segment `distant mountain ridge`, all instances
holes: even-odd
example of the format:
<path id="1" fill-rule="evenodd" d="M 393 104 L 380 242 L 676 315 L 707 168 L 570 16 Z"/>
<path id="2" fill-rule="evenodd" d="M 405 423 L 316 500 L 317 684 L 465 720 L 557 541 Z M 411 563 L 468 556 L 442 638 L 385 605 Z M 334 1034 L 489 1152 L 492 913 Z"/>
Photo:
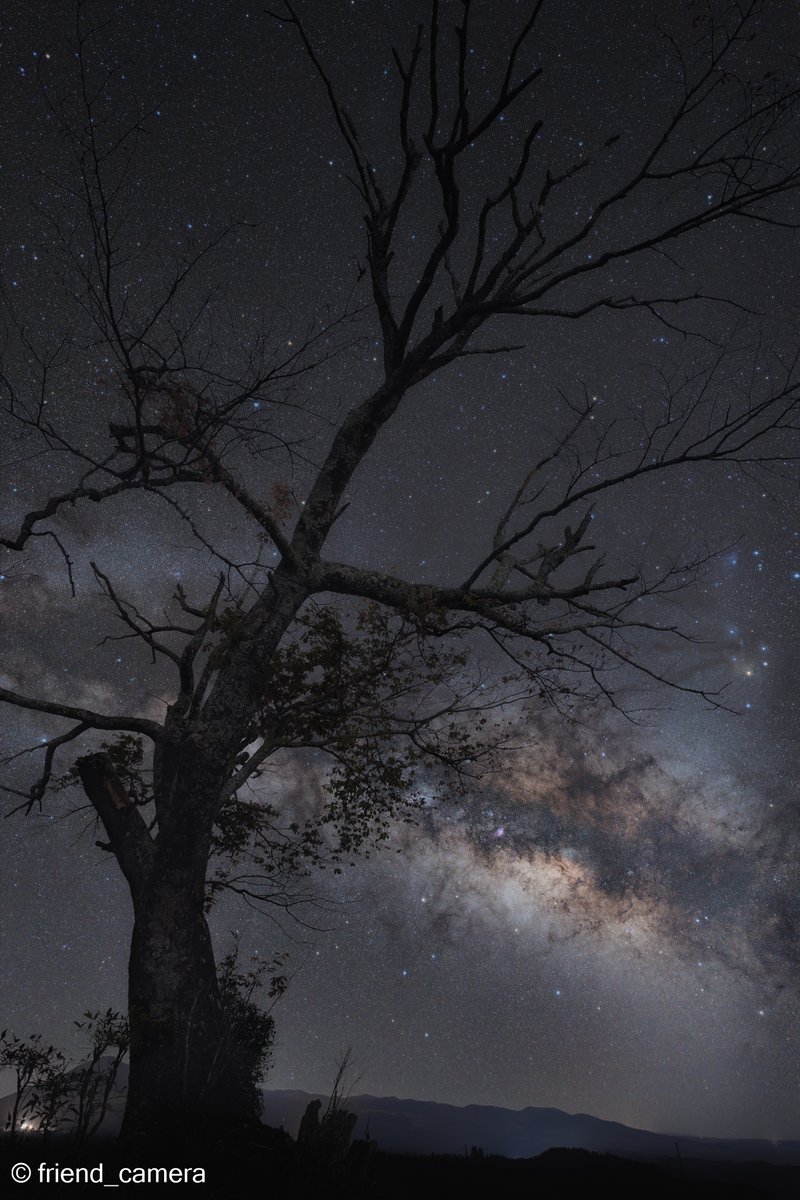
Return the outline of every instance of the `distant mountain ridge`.
<path id="1" fill-rule="evenodd" d="M 532 1158 L 552 1148 L 573 1148 L 615 1155 L 624 1158 L 658 1159 L 680 1157 L 718 1162 L 762 1162 L 777 1165 L 800 1165 L 800 1140 L 718 1139 L 654 1133 L 584 1114 L 570 1114 L 558 1109 L 531 1107 L 519 1110 L 486 1105 L 457 1106 L 431 1101 L 360 1095 L 347 1098 L 345 1107 L 359 1116 L 354 1136 L 362 1139 L 367 1132 L 381 1150 L 400 1153 L 465 1155 L 474 1145 L 487 1153 L 512 1158 Z M 295 1090 L 264 1090 L 262 1118 L 269 1126 L 282 1127 L 295 1137 L 305 1108 L 312 1099 L 321 1099 L 324 1108 L 328 1095 Z M 111 1135 L 118 1133 L 124 1107 L 121 1097 L 111 1103 L 102 1131 Z M 14 1096 L 0 1097 L 0 1129 L 4 1126 L 12 1108 Z M 123 1066 L 119 1081 L 124 1089 L 128 1074 Z"/>
<path id="2" fill-rule="evenodd" d="M 534 1157 L 553 1147 L 577 1148 L 632 1158 L 674 1158 L 679 1153 L 683 1158 L 738 1162 L 760 1161 L 775 1164 L 800 1164 L 800 1141 L 771 1141 L 755 1139 L 717 1139 L 654 1133 L 584 1114 L 569 1114 L 558 1109 L 529 1107 L 519 1110 L 483 1105 L 455 1106 L 436 1102 L 363 1095 L 348 1097 L 345 1107 L 359 1116 L 354 1137 L 364 1137 L 367 1130 L 381 1150 L 401 1153 L 462 1155 L 476 1145 L 486 1153 L 515 1158 Z M 319 1097 L 325 1105 L 326 1095 L 286 1090 L 265 1090 L 262 1118 L 268 1125 L 283 1127 L 294 1137 L 308 1102 Z"/>

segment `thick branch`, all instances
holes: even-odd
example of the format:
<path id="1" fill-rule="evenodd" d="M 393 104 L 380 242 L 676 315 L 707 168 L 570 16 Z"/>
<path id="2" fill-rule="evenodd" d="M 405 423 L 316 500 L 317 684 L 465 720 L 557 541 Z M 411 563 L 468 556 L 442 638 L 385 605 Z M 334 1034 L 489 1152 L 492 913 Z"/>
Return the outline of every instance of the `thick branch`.
<path id="1" fill-rule="evenodd" d="M 134 732 L 145 735 L 155 742 L 165 740 L 166 736 L 164 729 L 157 723 L 149 719 L 130 716 L 111 716 L 102 714 L 83 708 L 24 696 L 19 693 L 0 687 L 0 701 L 31 711 L 37 711 L 69 719 L 83 724 L 88 728 Z"/>
<path id="2" fill-rule="evenodd" d="M 107 833 L 110 845 L 130 886 L 134 904 L 152 867 L 154 859 L 154 843 L 140 812 L 128 796 L 112 765 L 108 755 L 98 752 L 77 760 L 77 769 L 86 794 L 99 816 Z"/>

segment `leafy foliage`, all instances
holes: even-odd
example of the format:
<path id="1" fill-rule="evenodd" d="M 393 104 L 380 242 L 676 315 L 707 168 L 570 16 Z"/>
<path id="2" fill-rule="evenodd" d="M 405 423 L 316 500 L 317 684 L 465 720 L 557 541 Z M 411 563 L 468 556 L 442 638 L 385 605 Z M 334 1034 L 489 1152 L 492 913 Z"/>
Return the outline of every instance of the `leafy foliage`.
<path id="1" fill-rule="evenodd" d="M 103 1012 L 85 1012 L 82 1021 L 75 1022 L 76 1026 L 88 1036 L 90 1041 L 89 1059 L 73 1073 L 71 1112 L 74 1119 L 75 1138 L 79 1142 L 96 1133 L 102 1122 L 114 1093 L 119 1069 L 128 1052 L 130 1040 L 128 1020 L 120 1014 L 109 1008 Z"/>
<path id="2" fill-rule="evenodd" d="M 412 822 L 431 797 L 459 787 L 465 775 L 490 755 L 498 740 L 497 728 L 487 714 L 494 701 L 478 680 L 468 678 L 465 630 L 433 605 L 399 614 L 374 602 L 354 606 L 309 603 L 297 618 L 293 634 L 274 654 L 260 704 L 231 770 L 227 798 L 217 813 L 211 836 L 212 855 L 207 882 L 207 908 L 223 890 L 233 890 L 253 901 L 291 908 L 295 898 L 310 899 L 299 883 L 318 868 L 341 872 L 344 863 L 386 842 L 394 820 Z M 101 745 L 130 800 L 141 808 L 153 803 L 152 771 L 146 762 L 143 738 L 127 733 Z M 213 676 L 239 635 L 242 612 L 233 604 L 218 612 L 201 614 L 209 619 L 208 671 Z M 305 782 L 298 805 L 272 801 L 266 764 L 279 752 L 291 755 Z M 75 765 L 55 783 L 60 788 L 80 783 Z M 180 590 L 177 601 L 186 607 L 186 595 Z"/>
<path id="3" fill-rule="evenodd" d="M 38 1127 L 40 1119 L 45 1122 L 45 1132 L 56 1122 L 64 1097 L 60 1084 L 64 1077 L 66 1061 L 62 1053 L 53 1046 L 45 1043 L 40 1034 L 33 1034 L 26 1038 L 21 1038 L 4 1030 L 0 1034 L 0 1067 L 13 1070 L 16 1078 L 16 1092 L 13 1105 L 6 1124 L 6 1133 L 13 1139 L 21 1129 L 26 1130 L 34 1124 Z M 40 1110 L 37 1098 L 41 1092 L 42 1105 Z"/>
<path id="4" fill-rule="evenodd" d="M 77 1066 L 70 1068 L 66 1056 L 53 1045 L 47 1045 L 38 1033 L 22 1039 L 4 1030 L 0 1036 L 0 1066 L 13 1068 L 16 1075 L 16 1095 L 6 1131 L 13 1138 L 19 1132 L 35 1131 L 44 1136 L 59 1128 L 68 1127 L 77 1143 L 82 1143 L 98 1130 L 115 1095 L 118 1071 L 129 1049 L 129 1033 L 127 1019 L 109 1007 L 105 1012 L 87 1012 L 75 1024 L 89 1039 L 89 1056 Z"/>
<path id="5" fill-rule="evenodd" d="M 443 791 L 489 753 L 496 738 L 485 715 L 476 714 L 482 699 L 479 686 L 466 680 L 467 655 L 463 645 L 447 644 L 444 635 L 454 632 L 444 613 L 436 610 L 398 615 L 373 602 L 354 610 L 328 604 L 308 604 L 296 621 L 295 635 L 275 651 L 259 708 L 245 738 L 232 778 L 249 786 L 235 789 L 216 817 L 213 846 L 218 859 L 208 885 L 211 896 L 226 886 L 255 898 L 252 884 L 257 877 L 274 884 L 271 900 L 286 896 L 280 885 L 309 874 L 313 868 L 331 867 L 338 874 L 342 863 L 358 853 L 366 854 L 387 839 L 393 820 L 413 821 L 433 790 Z M 264 762 L 279 751 L 296 751 L 308 769 L 301 813 L 274 806 L 253 784 L 265 774 Z M 222 620 L 223 640 L 237 635 L 229 611 Z"/>
<path id="6" fill-rule="evenodd" d="M 247 969 L 240 969 L 238 958 L 239 945 L 237 940 L 233 949 L 219 963 L 218 976 L 224 1028 L 214 1070 L 210 1082 L 216 1095 L 225 1098 L 229 1093 L 241 1110 L 241 1097 L 246 1099 L 246 1111 L 254 1124 L 260 1119 L 261 1105 L 260 1085 L 268 1066 L 274 1038 L 274 1021 L 269 1011 L 262 1008 L 253 997 L 264 988 L 267 997 L 273 1004 L 284 992 L 289 981 L 283 971 L 285 957 L 278 955 L 268 961 L 253 956 Z"/>
<path id="7" fill-rule="evenodd" d="M 124 787 L 130 801 L 139 806 L 144 806 L 152 802 L 152 786 L 150 778 L 150 772 L 145 769 L 143 738 L 133 734 L 121 734 L 111 742 L 105 741 L 101 743 L 101 749 L 107 756 L 117 776 Z M 54 781 L 54 789 L 59 790 L 74 786 L 80 786 L 80 778 L 77 765 L 73 763 L 64 774 Z"/>

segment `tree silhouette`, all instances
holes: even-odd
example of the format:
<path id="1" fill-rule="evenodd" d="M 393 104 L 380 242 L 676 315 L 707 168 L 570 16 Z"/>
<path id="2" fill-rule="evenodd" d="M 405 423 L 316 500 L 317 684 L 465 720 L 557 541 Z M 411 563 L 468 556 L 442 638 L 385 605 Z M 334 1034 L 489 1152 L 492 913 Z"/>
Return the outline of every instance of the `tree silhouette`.
<path id="1" fill-rule="evenodd" d="M 479 546 L 464 577 L 431 583 L 329 556 L 331 533 L 352 502 L 351 483 L 396 412 L 467 360 L 514 353 L 533 331 L 599 314 L 642 316 L 672 330 L 703 306 L 743 308 L 743 298 L 680 290 L 675 256 L 709 229 L 750 222 L 795 229 L 797 86 L 785 74 L 759 71 L 751 40 L 761 12 L 758 4 L 697 9 L 685 45 L 665 36 L 674 67 L 674 95 L 656 130 L 625 136 L 598 123 L 591 148 L 574 162 L 544 143 L 536 90 L 547 66 L 532 66 L 544 6 L 537 0 L 511 39 L 491 91 L 472 80 L 474 3 L 432 1 L 429 18 L 393 56 L 398 85 L 394 150 L 371 155 L 300 13 L 288 4 L 269 18 L 298 38 L 329 100 L 331 116 L 350 158 L 354 221 L 365 224 L 365 256 L 352 306 L 337 318 L 312 319 L 295 345 L 252 344 L 243 365 L 211 333 L 212 296 L 193 291 L 194 281 L 230 229 L 191 251 L 162 285 L 140 234 L 148 219 L 130 197 L 137 144 L 148 122 L 133 102 L 107 101 L 108 81 L 91 57 L 96 32 L 78 14 L 76 104 L 45 79 L 50 111 L 66 140 L 85 237 L 65 220 L 60 184 L 50 211 L 78 314 L 69 336 L 44 350 L 13 307 L 3 384 L 8 418 L 25 438 L 75 467 L 71 485 L 42 497 L 0 541 L 13 557 L 45 536 L 63 556 L 74 588 L 73 551 L 60 519 L 72 507 L 162 504 L 219 563 L 208 595 L 180 586 L 161 616 L 133 604 L 99 563 L 91 569 L 123 631 L 106 639 L 135 639 L 174 674 L 169 704 L 155 717 L 146 696 L 132 697 L 130 712 L 103 711 L 10 687 L 0 689 L 4 704 L 64 719 L 65 729 L 45 742 L 42 770 L 13 808 L 28 811 L 42 803 L 58 756 L 80 746 L 70 777 L 80 782 L 132 894 L 134 920 L 130 960 L 130 1080 L 124 1133 L 155 1138 L 166 1126 L 202 1129 L 245 1112 L 252 1097 L 213 1082 L 227 1026 L 205 914 L 219 889 L 230 888 L 252 903 L 297 904 L 297 879 L 317 863 L 342 860 L 382 839 L 394 819 L 413 816 L 424 792 L 477 773 L 502 739 L 501 707 L 512 698 L 565 707 L 577 696 L 615 700 L 614 671 L 634 671 L 715 702 L 714 693 L 671 676 L 656 652 L 665 639 L 687 637 L 661 603 L 693 580 L 704 556 L 695 552 L 652 573 L 613 562 L 592 539 L 593 513 L 625 486 L 720 463 L 757 473 L 793 458 L 799 399 L 793 361 L 733 386 L 729 339 L 720 347 L 699 327 L 705 360 L 662 377 L 657 391 L 634 413 L 613 412 L 565 384 L 562 423 L 506 496 L 491 539 Z M 310 448 L 297 417 L 298 389 L 372 323 L 381 373 Z M 104 430 L 86 444 L 46 400 L 78 359 L 104 386 Z M 286 770 L 292 753 L 317 755 L 322 798 L 297 816 L 262 786 L 267 765 Z M 525 132 L 489 185 L 469 157 L 476 146 L 494 145 L 509 113 Z M 248 550 L 234 559 L 205 515 L 215 507 L 240 514 Z M 575 209 L 573 189 L 578 178 L 590 201 Z"/>

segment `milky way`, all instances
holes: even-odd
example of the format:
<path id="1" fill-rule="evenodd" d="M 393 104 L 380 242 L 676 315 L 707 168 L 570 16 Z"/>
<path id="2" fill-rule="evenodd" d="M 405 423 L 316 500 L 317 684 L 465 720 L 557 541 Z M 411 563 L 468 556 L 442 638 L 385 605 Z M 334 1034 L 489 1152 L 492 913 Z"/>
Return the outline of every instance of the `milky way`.
<path id="1" fill-rule="evenodd" d="M 213 927 L 220 950 L 237 928 L 248 951 L 288 949 L 292 985 L 276 1010 L 277 1040 L 271 1084 L 324 1089 L 348 1044 L 361 1075 L 357 1090 L 463 1103 L 554 1105 L 660 1130 L 800 1138 L 797 737 L 800 603 L 800 516 L 794 467 L 782 480 L 697 472 L 614 494 L 596 513 L 596 540 L 623 561 L 654 563 L 705 540 L 722 551 L 675 604 L 697 643 L 653 647 L 654 661 L 687 686 L 725 687 L 723 711 L 644 679 L 624 695 L 628 715 L 600 706 L 565 717 L 508 706 L 512 752 L 471 790 L 425 809 L 367 861 L 312 882 L 326 904 L 305 914 L 310 925 L 277 924 L 225 901 Z M 209 283 L 226 290 L 220 325 L 245 343 L 266 322 L 285 341 L 310 313 L 340 309 L 355 287 L 361 232 L 336 131 L 295 42 L 239 2 L 126 5 L 107 35 L 111 60 L 127 56 L 154 125 L 135 185 L 164 254 L 221 218 L 256 220 L 209 269 Z M 558 404 L 558 386 L 596 391 L 605 405 L 629 412 L 664 374 L 700 360 L 706 347 L 644 318 L 521 331 L 521 354 L 429 381 L 387 431 L 354 487 L 333 548 L 368 566 L 395 567 L 418 579 L 456 578 L 495 523 Z M 122 502 L 111 518 L 77 506 L 57 525 L 76 562 L 77 600 L 51 545 L 3 560 L 1 684 L 103 709 L 158 713 L 169 688 L 166 675 L 131 643 L 97 645 L 111 625 L 87 564 L 93 558 L 130 597 L 157 610 L 177 583 L 206 589 L 216 568 L 177 520 L 156 506 Z M 128 896 L 69 792 L 57 792 L 37 815 L 3 822 L 2 1024 L 73 1046 L 70 1022 L 88 1006 L 123 1005 L 130 916 Z M 542 49 L 553 57 L 552 91 L 545 91 L 549 144 L 579 154 L 598 96 L 606 120 L 640 133 L 665 95 L 671 76 L 640 6 L 617 1 L 598 30 L 583 5 L 565 5 Z M 19 6 L 2 68 L 14 83 L 3 174 L 14 179 L 4 213 L 12 231 L 2 276 L 37 322 L 58 329 L 65 319 L 46 256 L 56 248 L 28 203 L 48 190 L 39 169 L 58 159 L 35 84 L 36 61 L 47 52 L 67 72 L 62 5 Z M 684 271 L 712 291 L 746 292 L 768 315 L 768 331 L 782 350 L 790 344 L 784 300 L 798 292 L 796 246 L 789 232 L 733 228 L 698 245 Z M 306 3 L 318 40 L 381 147 L 390 98 L 388 32 L 399 38 L 397 5 Z M 344 354 L 309 381 L 313 451 L 327 437 L 327 421 L 375 376 L 375 345 L 366 316 Z M 2 447 L 2 532 L 62 478 L 59 457 L 44 461 L 9 437 Z M 97 424 L 98 391 L 85 404 L 80 371 L 69 374 L 58 402 L 89 440 Z M 5 754 L 36 743 L 61 727 L 49 718 L 16 714 L 6 723 Z M 237 553 L 245 536 L 224 506 L 207 518 L 215 544 Z M 312 795 L 320 780 L 306 761 L 282 779 Z M 630 82 L 628 47 L 641 52 L 641 80 Z M 5 778 L 20 787 L 29 761 L 14 761 Z M 491 176 L 497 162 L 488 154 L 474 168 Z M 690 20 L 689 5 L 676 5 L 680 26 Z"/>

